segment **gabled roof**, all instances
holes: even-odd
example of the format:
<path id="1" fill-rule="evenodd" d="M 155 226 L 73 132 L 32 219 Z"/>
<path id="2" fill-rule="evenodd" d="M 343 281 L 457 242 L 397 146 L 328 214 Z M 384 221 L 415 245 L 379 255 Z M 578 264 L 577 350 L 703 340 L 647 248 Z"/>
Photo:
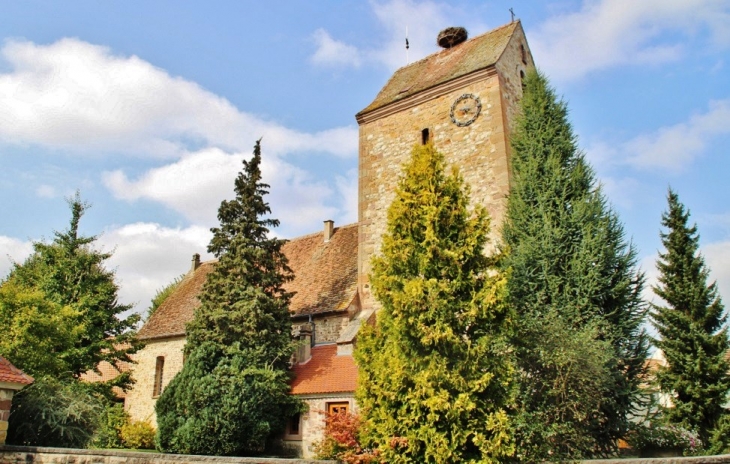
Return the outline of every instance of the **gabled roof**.
<path id="1" fill-rule="evenodd" d="M 87 371 L 81 374 L 80 379 L 83 381 L 91 383 L 102 382 L 106 382 L 114 379 L 122 373 L 129 372 L 132 368 L 132 364 L 127 362 L 121 361 L 118 362 L 118 368 L 106 361 L 100 361 L 96 367 L 99 372 L 92 370 Z M 118 398 L 125 398 L 127 393 L 118 387 L 113 387 L 113 391 Z"/>
<path id="2" fill-rule="evenodd" d="M 283 251 L 295 276 L 294 280 L 285 285 L 286 290 L 295 293 L 290 305 L 291 315 L 304 315 L 346 310 L 355 298 L 357 285 L 358 228 L 356 224 L 336 228 L 329 242 L 324 241 L 322 232 L 312 234 L 292 239 L 283 246 Z M 202 264 L 182 280 L 176 290 L 167 298 L 139 331 L 138 336 L 142 339 L 150 339 L 185 335 L 185 325 L 193 319 L 194 311 L 200 304 L 198 297 L 208 274 L 214 269 L 216 261 L 209 261 Z"/>
<path id="3" fill-rule="evenodd" d="M 294 376 L 290 393 L 298 395 L 310 394 L 343 393 L 354 392 L 357 386 L 358 372 L 357 365 L 351 355 L 337 355 L 337 344 L 321 345 L 313 347 L 311 351 L 312 358 L 305 363 L 295 365 L 292 369 Z"/>
<path id="4" fill-rule="evenodd" d="M 515 30 L 521 26 L 519 20 L 500 27 L 448 49 L 444 49 L 425 58 L 398 69 L 376 97 L 374 101 L 356 115 L 359 116 L 411 96 L 420 92 L 473 72 L 492 66 L 499 60 Z"/>
<path id="5" fill-rule="evenodd" d="M 30 384 L 34 381 L 33 377 L 26 374 L 16 367 L 6 359 L 0 355 L 0 382 L 5 383 L 22 385 L 26 385 Z"/>

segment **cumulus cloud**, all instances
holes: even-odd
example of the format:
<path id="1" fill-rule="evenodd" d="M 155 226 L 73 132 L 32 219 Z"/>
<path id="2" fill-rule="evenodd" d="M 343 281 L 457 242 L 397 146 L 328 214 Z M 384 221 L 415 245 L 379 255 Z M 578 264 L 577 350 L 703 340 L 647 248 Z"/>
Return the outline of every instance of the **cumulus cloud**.
<path id="1" fill-rule="evenodd" d="M 103 173 L 103 182 L 117 198 L 132 201 L 140 199 L 148 199 L 161 203 L 183 215 L 194 223 L 212 225 L 216 224 L 216 212 L 221 201 L 232 196 L 233 181 L 241 168 L 242 154 L 229 154 L 215 147 L 186 155 L 177 162 L 150 170 L 138 178 L 131 180 L 121 170 Z M 324 183 L 315 181 L 309 173 L 275 157 L 262 156 L 262 179 L 271 186 L 267 199 L 271 204 L 274 216 L 282 221 L 282 234 L 311 232 L 319 227 L 319 222 L 337 212 L 336 208 L 325 206 L 333 191 Z"/>
<path id="2" fill-rule="evenodd" d="M 6 277 L 12 268 L 13 263 L 21 263 L 33 252 L 32 241 L 24 241 L 14 238 L 0 235 L 0 280 Z"/>
<path id="3" fill-rule="evenodd" d="M 310 59 L 314 64 L 323 65 L 334 65 L 359 67 L 361 63 L 360 53 L 356 47 L 334 39 L 323 29 L 317 29 L 312 36 L 316 46 L 316 50 Z"/>
<path id="4" fill-rule="evenodd" d="M 358 189 L 358 171 L 354 169 L 347 172 L 345 176 L 337 176 L 336 179 L 337 192 L 341 200 L 341 213 L 339 219 L 343 225 L 358 222 L 358 208 L 359 204 Z"/>
<path id="5" fill-rule="evenodd" d="M 296 131 L 240 111 L 225 99 L 205 90 L 195 83 L 176 77 L 135 56 L 128 57 L 115 55 L 106 47 L 90 44 L 77 39 L 66 38 L 49 45 L 40 45 L 26 41 L 8 41 L 0 50 L 0 57 L 11 71 L 0 74 L 0 141 L 8 143 L 29 143 L 91 153 L 115 153 L 178 157 L 187 151 L 191 142 L 204 146 L 215 146 L 231 150 L 249 149 L 252 141 L 264 135 L 270 152 L 280 154 L 302 151 L 316 151 L 343 157 L 354 156 L 357 152 L 357 130 L 353 127 L 338 128 L 313 134 Z"/>
<path id="6" fill-rule="evenodd" d="M 686 45 L 688 38 L 706 34 L 713 45 L 723 47 L 730 45 L 730 4 L 723 0 L 647 0 L 639 2 L 628 0 L 584 0 L 579 11 L 556 15 L 549 18 L 535 29 L 528 32 L 532 52 L 551 78 L 558 80 L 577 79 L 589 73 L 620 65 L 649 65 L 677 60 L 688 52 Z"/>
<path id="7" fill-rule="evenodd" d="M 154 223 L 136 223 L 109 229 L 98 237 L 97 247 L 114 253 L 107 263 L 107 267 L 116 271 L 116 280 L 120 287 L 119 296 L 122 304 L 132 304 L 138 312 L 144 311 L 149 305 L 156 292 L 177 277 L 187 272 L 190 268 L 192 255 L 199 252 L 203 261 L 213 258 L 206 250 L 211 234 L 207 228 L 196 226 L 185 228 L 167 228 Z"/>
<path id="8" fill-rule="evenodd" d="M 693 115 L 686 120 L 671 126 L 663 127 L 649 133 L 640 134 L 628 140 L 618 143 L 596 142 L 588 149 L 588 156 L 599 168 L 606 168 L 617 165 L 628 165 L 638 169 L 650 170 L 661 169 L 671 172 L 679 172 L 703 154 L 712 138 L 730 133 L 730 100 L 711 101 L 707 112 Z"/>
<path id="9" fill-rule="evenodd" d="M 719 292 L 722 297 L 726 305 L 730 300 L 730 264 L 730 240 L 727 240 L 708 244 L 702 247 L 702 252 L 705 258 L 706 263 L 711 271 L 709 278 L 717 282 Z"/>

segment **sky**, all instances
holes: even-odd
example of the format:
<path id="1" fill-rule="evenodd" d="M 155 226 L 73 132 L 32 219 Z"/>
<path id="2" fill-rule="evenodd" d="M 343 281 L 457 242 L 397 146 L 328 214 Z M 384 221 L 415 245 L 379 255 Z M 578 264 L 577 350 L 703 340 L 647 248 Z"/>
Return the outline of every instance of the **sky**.
<path id="1" fill-rule="evenodd" d="M 438 31 L 449 26 L 465 26 L 472 37 L 511 21 L 510 7 L 523 25 L 535 61 L 567 104 L 580 147 L 593 166 L 605 194 L 622 221 L 650 283 L 656 280 L 655 260 L 662 247 L 659 234 L 669 186 L 677 192 L 699 227 L 701 250 L 722 295 L 730 299 L 730 187 L 730 2 L 723 0 L 561 0 L 536 2 L 453 0 L 446 2 L 406 0 L 348 1 L 325 0 L 247 1 L 0 1 L 0 279 L 31 253 L 33 242 L 53 240 L 53 232 L 67 229 L 70 215 L 66 200 L 77 191 L 91 206 L 81 221 L 81 233 L 97 236 L 96 247 L 114 254 L 106 263 L 116 274 L 121 300 L 144 312 L 156 291 L 189 269 L 193 252 L 210 259 L 206 251 L 220 200 L 233 198 L 233 181 L 257 139 L 262 138 L 264 181 L 272 185 L 268 200 L 281 225 L 274 233 L 285 239 L 321 230 L 325 218 L 341 225 L 357 221 L 357 112 L 366 107 L 396 69 L 438 50 L 435 41 Z"/>

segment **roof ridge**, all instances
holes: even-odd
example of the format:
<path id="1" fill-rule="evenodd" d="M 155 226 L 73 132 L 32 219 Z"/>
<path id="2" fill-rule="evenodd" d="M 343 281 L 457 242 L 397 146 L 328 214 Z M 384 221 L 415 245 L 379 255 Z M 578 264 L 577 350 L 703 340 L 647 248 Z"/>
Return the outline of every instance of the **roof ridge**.
<path id="1" fill-rule="evenodd" d="M 291 242 L 323 234 L 323 231 L 319 230 L 321 231 L 314 232 L 307 234 L 287 239 L 282 239 L 288 241 L 286 242 Z M 341 229 L 345 229 L 358 226 L 360 224 L 357 222 L 353 223 L 340 226 L 334 227 L 334 231 Z"/>

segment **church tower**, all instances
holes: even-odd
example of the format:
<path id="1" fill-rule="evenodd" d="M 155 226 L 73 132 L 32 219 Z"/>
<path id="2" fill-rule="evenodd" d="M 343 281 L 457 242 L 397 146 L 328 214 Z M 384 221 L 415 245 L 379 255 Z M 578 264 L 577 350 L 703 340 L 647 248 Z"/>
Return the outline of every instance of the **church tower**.
<path id="1" fill-rule="evenodd" d="M 403 166 L 409 159 L 414 145 L 432 142 L 437 150 L 443 153 L 449 165 L 457 166 L 471 189 L 471 201 L 486 206 L 492 221 L 492 244 L 498 238 L 510 185 L 510 156 L 509 133 L 522 93 L 522 80 L 528 70 L 535 67 L 520 21 L 515 21 L 469 40 L 463 28 L 449 28 L 439 33 L 438 42 L 444 49 L 396 71 L 371 104 L 356 115 L 359 126 L 359 226 L 358 287 L 364 309 L 373 307 L 369 278 L 371 257 L 380 252 L 380 243 L 387 224 L 387 210 L 394 197 L 395 188 Z"/>

